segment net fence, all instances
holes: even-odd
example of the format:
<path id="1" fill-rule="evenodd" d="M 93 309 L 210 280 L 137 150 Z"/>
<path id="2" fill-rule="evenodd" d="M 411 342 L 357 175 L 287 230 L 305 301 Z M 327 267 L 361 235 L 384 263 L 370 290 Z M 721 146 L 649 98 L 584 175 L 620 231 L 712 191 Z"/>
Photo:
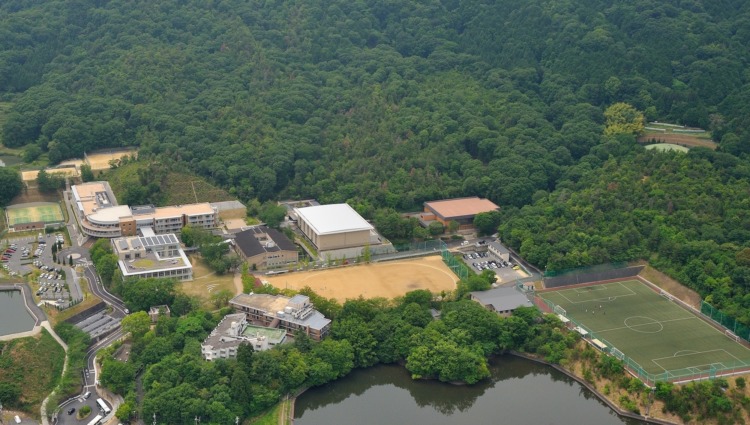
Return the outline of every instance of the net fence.
<path id="1" fill-rule="evenodd" d="M 619 279 L 637 276 L 645 266 L 629 266 L 625 263 L 608 263 L 588 267 L 555 271 L 545 271 L 543 275 L 544 284 L 546 288 L 550 288 L 561 287 L 592 282 L 599 282 L 614 279 Z"/>
<path id="2" fill-rule="evenodd" d="M 733 317 L 712 306 L 704 301 L 701 301 L 701 305 L 700 312 L 727 330 L 730 331 L 741 339 L 746 342 L 750 342 L 750 328 L 741 323 Z"/>

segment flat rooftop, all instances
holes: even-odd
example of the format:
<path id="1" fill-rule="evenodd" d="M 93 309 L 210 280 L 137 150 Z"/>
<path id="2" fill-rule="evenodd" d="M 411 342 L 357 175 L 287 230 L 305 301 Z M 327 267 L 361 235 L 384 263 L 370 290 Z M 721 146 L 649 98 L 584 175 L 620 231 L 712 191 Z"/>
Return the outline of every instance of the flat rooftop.
<path id="1" fill-rule="evenodd" d="M 483 305 L 492 305 L 496 311 L 502 311 L 513 310 L 521 306 L 529 307 L 533 305 L 524 294 L 523 294 L 514 287 L 500 287 L 484 291 L 478 291 L 470 292 L 471 296 L 479 301 Z"/>
<path id="2" fill-rule="evenodd" d="M 230 301 L 230 305 L 234 304 L 251 308 L 265 312 L 266 315 L 276 316 L 276 312 L 284 312 L 286 306 L 298 300 L 297 296 L 291 299 L 281 295 L 255 294 L 252 293 L 248 294 L 240 294 L 236 296 Z M 282 319 L 287 322 L 307 326 L 313 329 L 319 330 L 330 324 L 331 320 L 326 318 L 323 314 L 313 309 L 303 318 L 297 318 L 290 314 L 285 314 Z"/>
<path id="3" fill-rule="evenodd" d="M 461 218 L 470 217 L 482 213 L 497 210 L 501 208 L 489 200 L 477 197 L 469 197 L 465 198 L 459 198 L 437 201 L 426 202 L 424 206 L 445 219 L 452 218 Z"/>
<path id="4" fill-rule="evenodd" d="M 242 333 L 243 336 L 250 337 L 266 337 L 270 343 L 274 344 L 278 344 L 285 337 L 286 333 L 283 329 L 263 327 L 248 324 Z M 239 314 L 244 317 L 243 313 Z"/>
<path id="5" fill-rule="evenodd" d="M 345 203 L 341 204 L 335 204 L 315 206 L 300 208 L 295 210 L 300 220 L 304 220 L 314 229 L 316 234 L 321 235 L 333 234 L 367 230 L 369 231 L 375 228 L 358 214 L 352 207 Z"/>

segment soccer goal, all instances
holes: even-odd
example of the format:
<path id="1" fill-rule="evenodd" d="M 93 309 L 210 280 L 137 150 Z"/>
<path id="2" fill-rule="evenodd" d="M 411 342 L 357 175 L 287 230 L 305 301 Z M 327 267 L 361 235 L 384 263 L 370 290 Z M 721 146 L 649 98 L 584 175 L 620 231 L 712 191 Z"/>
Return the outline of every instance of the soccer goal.
<path id="1" fill-rule="evenodd" d="M 555 305 L 554 309 L 552 310 L 557 314 L 559 314 L 567 317 L 567 313 L 565 309 L 558 305 Z"/>
<path id="2" fill-rule="evenodd" d="M 740 337 L 734 333 L 728 330 L 725 330 L 725 335 L 732 340 L 739 343 L 740 341 Z"/>

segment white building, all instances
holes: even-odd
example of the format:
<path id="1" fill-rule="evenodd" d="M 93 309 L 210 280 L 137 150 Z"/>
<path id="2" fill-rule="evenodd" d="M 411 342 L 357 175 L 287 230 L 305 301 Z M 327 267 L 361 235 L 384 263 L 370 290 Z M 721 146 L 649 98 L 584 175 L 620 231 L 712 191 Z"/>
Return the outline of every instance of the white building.
<path id="1" fill-rule="evenodd" d="M 192 266 L 189 260 L 180 246 L 179 240 L 174 234 L 156 235 L 148 228 L 141 229 L 143 236 L 125 237 L 113 239 L 112 244 L 114 252 L 118 257 L 118 265 L 124 278 L 132 277 L 147 278 L 173 278 L 183 281 L 189 281 L 193 279 Z"/>
<path id="2" fill-rule="evenodd" d="M 204 341 L 201 346 L 201 351 L 205 360 L 210 361 L 221 358 L 236 358 L 239 346 L 245 344 L 251 345 L 255 351 L 265 351 L 276 345 L 284 342 L 286 335 L 283 330 L 261 328 L 249 325 L 243 313 L 226 315 L 217 326 Z"/>
<path id="3" fill-rule="evenodd" d="M 209 203 L 202 203 L 162 207 L 144 206 L 130 207 L 126 205 L 119 205 L 107 181 L 100 181 L 71 186 L 72 196 L 79 222 L 84 233 L 90 236 L 112 238 L 123 236 L 135 236 L 138 230 L 147 227 L 152 228 L 156 234 L 178 233 L 185 225 L 206 228 L 215 228 L 218 223 L 218 210 Z"/>
<path id="4" fill-rule="evenodd" d="M 351 207 L 346 203 L 340 204 L 322 205 L 295 209 L 299 228 L 307 236 L 317 249 L 322 251 L 363 246 L 370 243 L 370 236 L 374 228 Z"/>

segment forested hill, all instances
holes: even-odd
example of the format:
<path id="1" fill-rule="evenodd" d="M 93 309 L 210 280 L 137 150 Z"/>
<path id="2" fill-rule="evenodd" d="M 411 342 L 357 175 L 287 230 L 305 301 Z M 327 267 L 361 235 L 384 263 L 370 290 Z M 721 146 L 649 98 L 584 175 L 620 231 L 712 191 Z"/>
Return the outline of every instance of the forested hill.
<path id="1" fill-rule="evenodd" d="M 102 147 L 139 145 L 144 155 L 159 155 L 168 163 L 184 165 L 232 190 L 240 199 L 311 196 L 326 202 L 348 200 L 368 216 L 374 208 L 414 209 L 424 200 L 461 195 L 483 195 L 504 206 L 529 204 L 536 190 L 553 191 L 565 170 L 602 142 L 603 109 L 617 101 L 629 102 L 650 118 L 710 128 L 723 150 L 738 154 L 749 150 L 750 114 L 747 66 L 750 41 L 750 3 L 743 0 L 704 1 L 522 0 L 483 1 L 345 0 L 224 0 L 107 1 L 103 0 L 6 0 L 0 3 L 0 95 L 15 104 L 3 129 L 4 143 L 12 148 L 37 143 L 54 163 Z"/>
<path id="2" fill-rule="evenodd" d="M 750 3 L 745 0 L 500 0 L 496 1 L 334 0 L 161 0 L 7 0 L 0 3 L 0 100 L 14 104 L 1 134 L 9 147 L 40 146 L 54 163 L 102 147 L 140 145 L 141 157 L 156 159 L 165 166 L 193 170 L 224 187 L 243 200 L 314 196 L 323 202 L 349 202 L 366 217 L 394 217 L 393 210 L 417 210 L 425 200 L 474 195 L 485 196 L 503 206 L 502 237 L 535 264 L 559 269 L 615 260 L 646 258 L 750 323 L 750 265 L 747 158 L 750 151 Z M 614 103 L 627 102 L 652 119 L 708 128 L 719 145 L 719 153 L 696 149 L 685 155 L 646 152 L 629 137 L 604 136 L 604 110 Z M 407 227 L 397 238 L 413 236 Z"/>

